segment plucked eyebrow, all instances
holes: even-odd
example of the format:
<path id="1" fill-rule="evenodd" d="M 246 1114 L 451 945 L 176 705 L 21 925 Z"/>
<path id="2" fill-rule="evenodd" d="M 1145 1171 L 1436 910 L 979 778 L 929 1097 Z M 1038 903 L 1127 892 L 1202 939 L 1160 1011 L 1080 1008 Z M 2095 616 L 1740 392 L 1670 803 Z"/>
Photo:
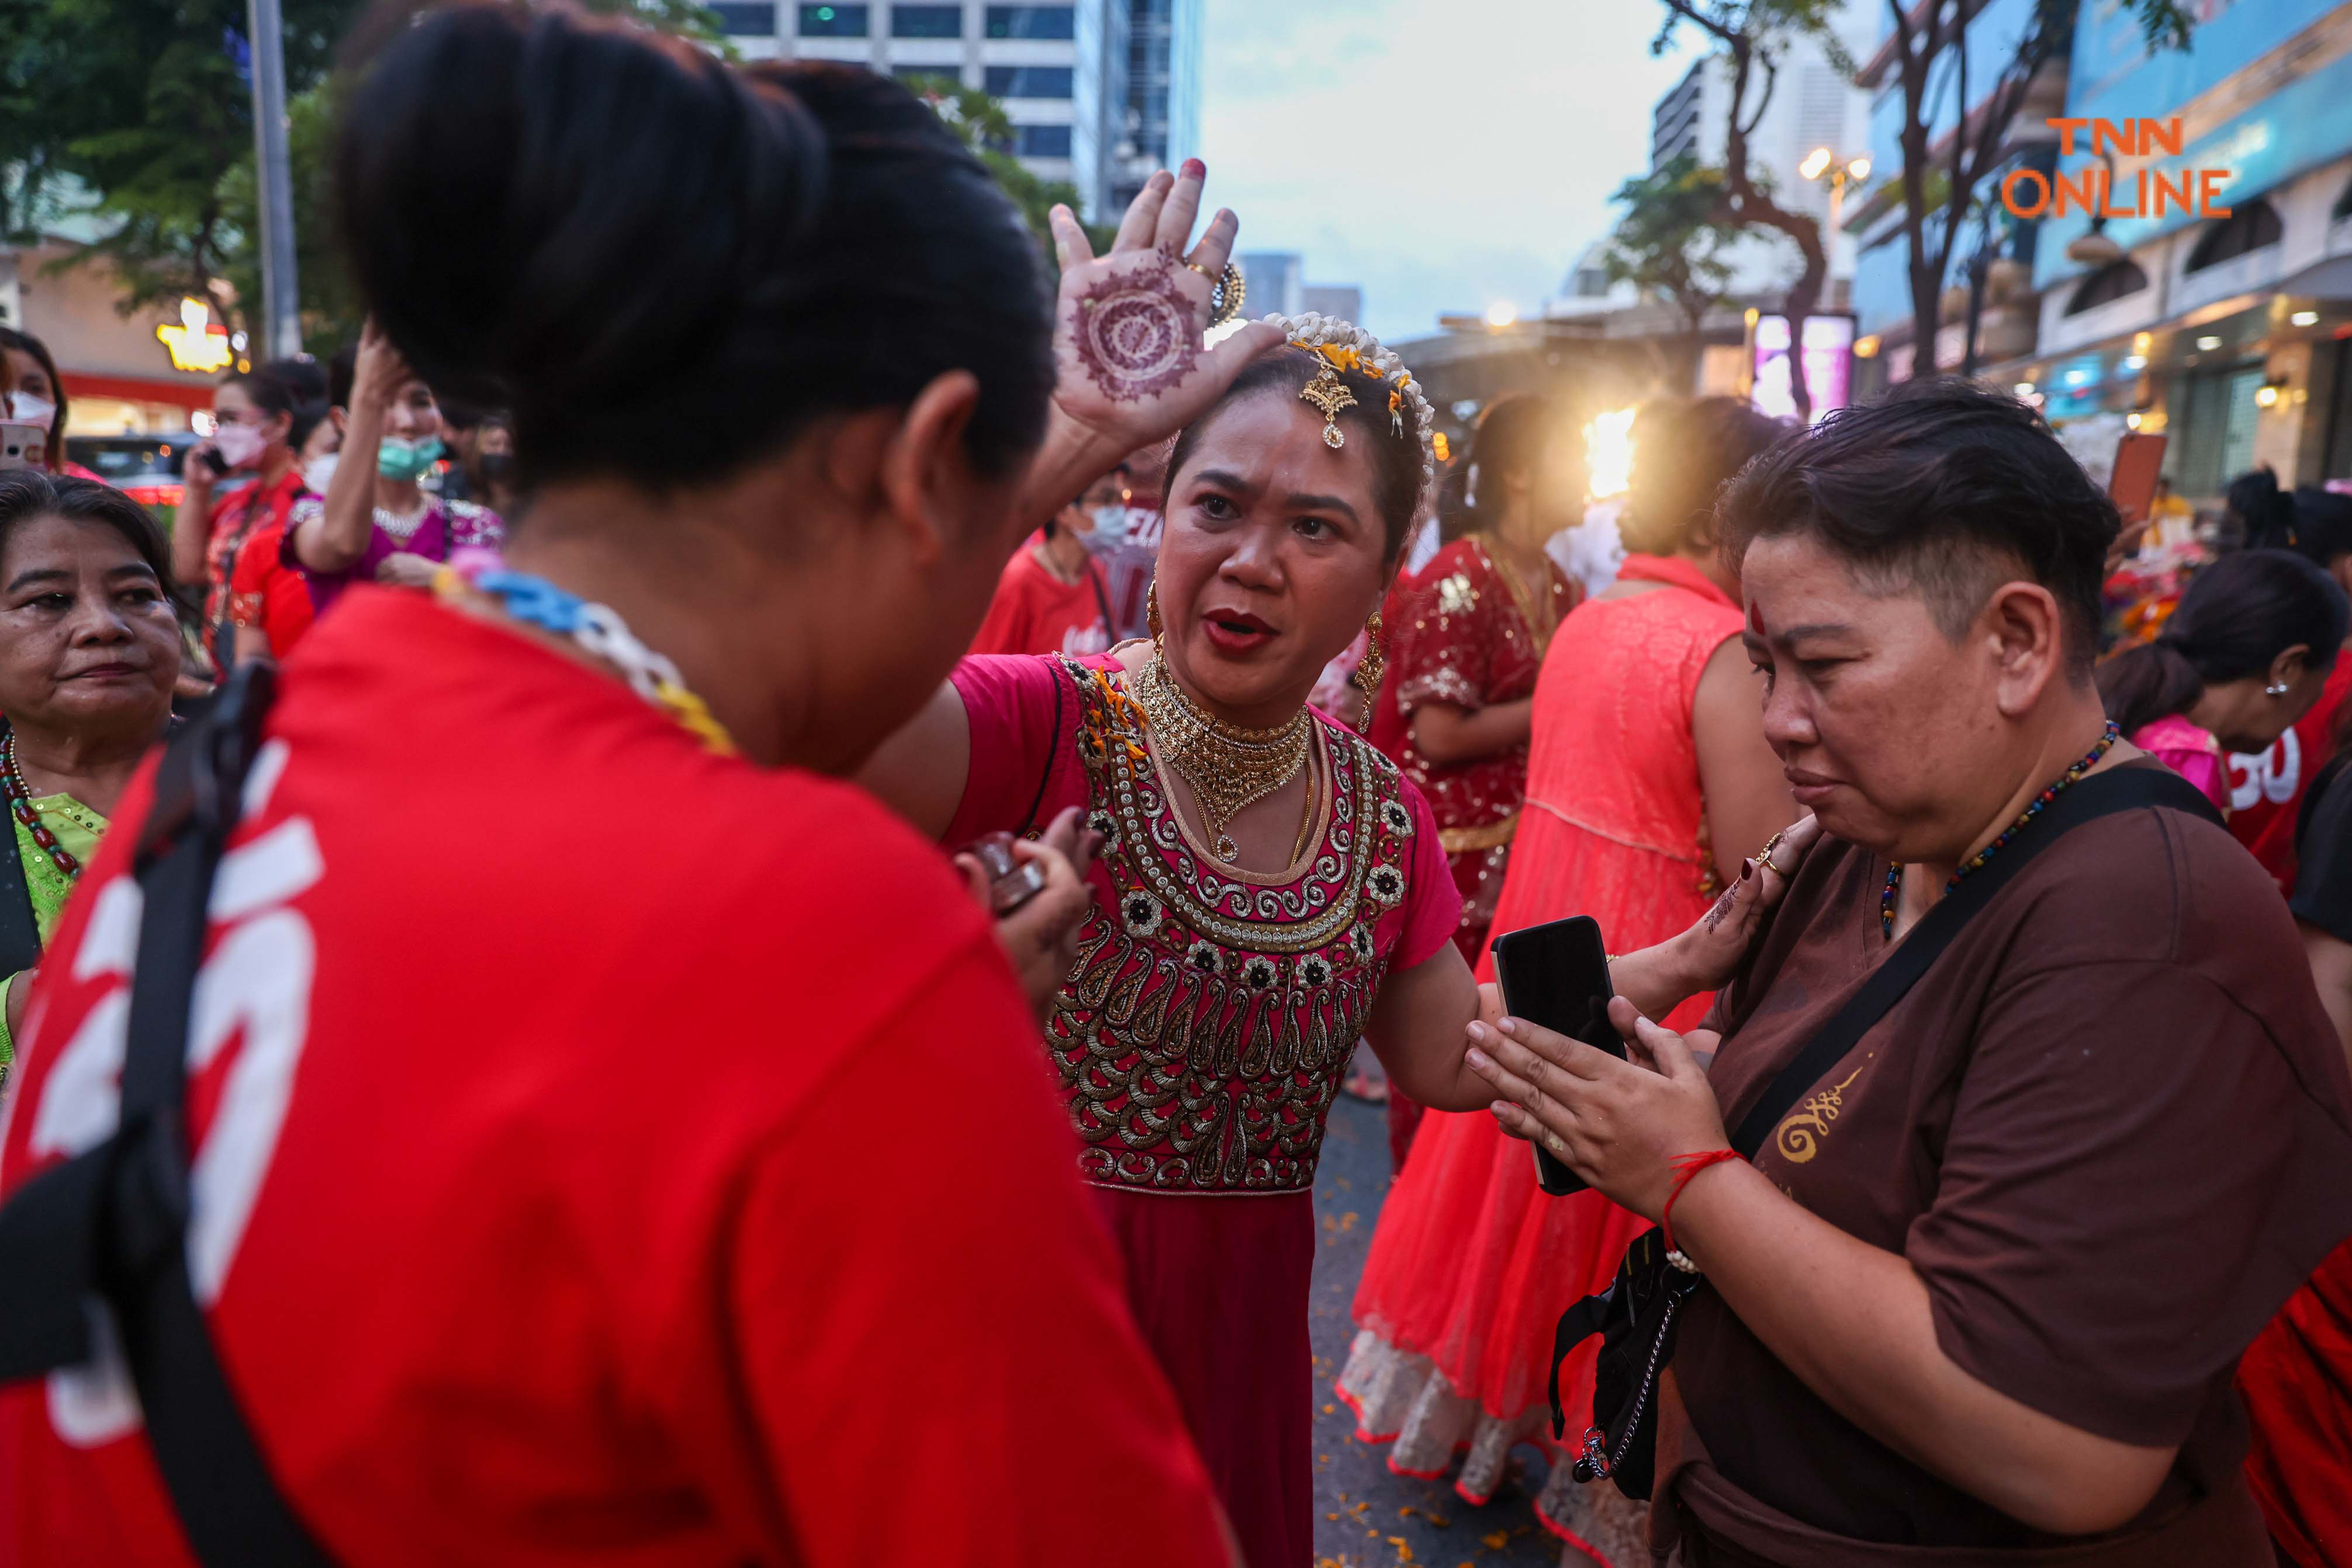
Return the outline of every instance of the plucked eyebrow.
<path id="1" fill-rule="evenodd" d="M 1330 495 L 1293 493 L 1286 497 L 1290 508 L 1301 511 L 1316 510 L 1335 511 L 1343 514 L 1350 523 L 1360 523 L 1359 516 L 1351 505 L 1343 498 Z"/>
<path id="2" fill-rule="evenodd" d="M 1853 629 L 1844 622 L 1803 623 L 1788 629 L 1769 639 L 1753 631 L 1744 631 L 1741 635 L 1744 645 L 1752 653 L 1766 649 L 1770 643 L 1790 645 L 1814 638 L 1840 636 L 1850 633 Z"/>
<path id="3" fill-rule="evenodd" d="M 1328 494 L 1292 493 L 1284 498 L 1290 508 L 1300 511 L 1322 510 L 1342 514 L 1350 523 L 1360 523 L 1360 516 L 1351 504 L 1342 497 Z M 1241 476 L 1229 471 L 1207 469 L 1197 475 L 1197 481 L 1246 495 L 1255 495 L 1255 487 Z"/>

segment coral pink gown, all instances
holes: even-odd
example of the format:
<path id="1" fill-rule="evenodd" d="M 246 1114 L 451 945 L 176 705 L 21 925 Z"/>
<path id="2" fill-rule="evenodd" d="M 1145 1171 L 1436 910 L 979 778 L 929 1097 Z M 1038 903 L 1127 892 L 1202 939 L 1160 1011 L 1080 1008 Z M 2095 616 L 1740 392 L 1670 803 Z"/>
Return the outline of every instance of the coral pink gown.
<path id="1" fill-rule="evenodd" d="M 1339 1385 L 1368 1441 L 1395 1440 L 1389 1465 L 1402 1474 L 1437 1475 L 1467 1449 L 1457 1490 L 1474 1504 L 1490 1496 L 1516 1441 L 1549 1439 L 1545 1393 L 1555 1320 L 1570 1302 L 1609 1283 L 1626 1244 L 1648 1223 L 1589 1192 L 1557 1199 L 1538 1191 L 1528 1146 L 1503 1135 L 1490 1115 L 1431 1113 L 1382 1213 L 1353 1310 L 1361 1332 Z M 1664 585 L 1633 596 L 1591 600 L 1568 615 L 1550 643 L 1538 685 L 1527 799 L 1491 931 L 1499 934 L 1579 913 L 1597 918 L 1612 952 L 1633 949 L 1673 936 L 1700 916 L 1717 890 L 1706 833 L 1691 713 L 1706 661 L 1742 625 L 1739 607 L 1690 562 L 1636 554 L 1625 561 L 1620 579 Z M 1606 1487 L 1575 1489 L 1560 1464 L 1538 1507 L 1556 1533 L 1607 1561 L 1585 1537 L 1610 1535 L 1617 1499 Z M 1594 1348 L 1588 1344 L 1562 1367 L 1562 1399 L 1570 1414 L 1590 1409 Z M 1698 996 L 1668 1016 L 1669 1026 L 1686 1029 L 1701 1019 L 1712 996 Z"/>

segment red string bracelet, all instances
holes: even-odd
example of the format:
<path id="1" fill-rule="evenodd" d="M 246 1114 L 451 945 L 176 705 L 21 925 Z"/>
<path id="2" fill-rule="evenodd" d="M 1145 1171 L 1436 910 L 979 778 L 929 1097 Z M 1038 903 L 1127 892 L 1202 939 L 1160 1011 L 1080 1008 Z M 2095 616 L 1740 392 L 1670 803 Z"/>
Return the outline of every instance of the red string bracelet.
<path id="1" fill-rule="evenodd" d="M 1701 1171 L 1715 1165 L 1744 1158 L 1737 1150 L 1727 1147 L 1700 1153 L 1685 1154 L 1674 1157 L 1671 1163 L 1679 1173 L 1662 1211 L 1661 1223 L 1666 1248 L 1670 1253 L 1678 1252 L 1671 1227 L 1671 1212 L 1675 1203 L 1693 1178 Z"/>

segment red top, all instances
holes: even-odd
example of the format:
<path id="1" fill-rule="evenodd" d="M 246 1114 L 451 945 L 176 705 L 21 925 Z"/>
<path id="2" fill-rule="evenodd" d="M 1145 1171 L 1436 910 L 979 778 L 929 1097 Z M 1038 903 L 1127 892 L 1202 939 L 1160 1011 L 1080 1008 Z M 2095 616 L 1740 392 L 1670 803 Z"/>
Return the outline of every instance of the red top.
<path id="1" fill-rule="evenodd" d="M 205 551 L 205 595 L 202 635 L 205 653 L 216 666 L 223 663 L 218 643 L 222 629 L 230 622 L 231 574 L 238 551 L 251 536 L 274 528 L 282 529 L 296 501 L 307 492 L 299 465 L 289 465 L 273 484 L 258 479 L 216 497 L 208 518 Z"/>
<path id="2" fill-rule="evenodd" d="M 2301 805 L 2311 783 L 2334 752 L 2334 730 L 2347 693 L 2352 693 L 2352 656 L 2338 656 L 2315 706 L 2264 753 L 2227 755 L 2226 761 L 2230 831 L 2256 856 L 2286 894 L 2293 894 L 2296 875 L 2295 831 Z"/>
<path id="3" fill-rule="evenodd" d="M 241 646 L 248 636 L 261 636 L 270 656 L 282 661 L 312 624 L 316 612 L 310 587 L 299 567 L 287 560 L 289 523 L 278 523 L 255 531 L 237 550 L 230 576 L 229 617 Z"/>
<path id="4" fill-rule="evenodd" d="M 1118 1266 L 1074 1175 L 1075 1143 L 1036 1063 L 1037 1032 L 985 921 L 937 852 L 854 787 L 712 756 L 617 681 L 420 595 L 362 586 L 297 652 L 249 794 L 256 801 L 220 873 L 194 1040 L 194 1270 L 224 1362 L 290 1500 L 337 1562 L 360 1564 L 1073 1564 L 1224 1561 L 1206 1477 L 1124 1306 Z M 131 1406 L 100 1375 L 0 1389 L 0 1563 L 187 1564 Z M 0 1152 L 5 1187 L 110 1131 L 124 1009 L 125 863 L 151 795 L 142 777 L 68 911 L 32 1004 Z M 1035 1466 L 1051 1455 L 1055 1484 L 1041 1501 Z"/>
<path id="5" fill-rule="evenodd" d="M 1474 829 L 1505 821 L 1518 813 L 1526 791 L 1528 745 L 1457 763 L 1433 763 L 1412 744 L 1412 719 L 1420 707 L 1436 702 L 1473 711 L 1532 696 L 1552 632 L 1580 598 L 1579 590 L 1548 561 L 1541 581 L 1528 584 L 1490 554 L 1482 539 L 1471 535 L 1444 546 L 1417 575 L 1393 591 L 1382 615 L 1391 638 L 1388 675 L 1370 737 L 1426 796 L 1442 829 Z"/>
<path id="6" fill-rule="evenodd" d="M 1329 1105 L 1385 979 L 1433 957 L 1456 925 L 1461 909 L 1425 800 L 1362 737 L 1317 714 L 1319 755 L 1293 865 L 1263 874 L 1222 862 L 1176 811 L 1126 677 L 1108 655 L 1079 662 L 1055 657 L 965 659 L 952 675 L 970 723 L 971 762 L 964 794 L 944 842 L 960 845 L 990 830 L 1020 831 L 1079 805 L 1106 844 L 1088 873 L 1097 897 L 1044 1041 L 1085 1149 L 1079 1168 L 1098 1185 L 1150 1193 L 1266 1193 L 1311 1187 Z"/>
<path id="7" fill-rule="evenodd" d="M 973 654 L 1066 653 L 1076 657 L 1103 652 L 1111 644 L 1103 620 L 1103 605 L 1108 602 L 1099 568 L 1090 557 L 1076 582 L 1063 583 L 1037 559 L 1034 538 L 1008 559 L 985 618 L 970 651 Z"/>

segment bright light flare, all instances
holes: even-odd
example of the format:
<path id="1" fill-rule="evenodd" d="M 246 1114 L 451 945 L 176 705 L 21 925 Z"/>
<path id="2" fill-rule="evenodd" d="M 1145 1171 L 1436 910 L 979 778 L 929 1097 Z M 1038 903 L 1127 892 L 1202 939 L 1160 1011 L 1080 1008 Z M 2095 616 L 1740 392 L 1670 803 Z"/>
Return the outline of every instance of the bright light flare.
<path id="1" fill-rule="evenodd" d="M 1599 413 L 1583 429 L 1591 498 L 1599 500 L 1624 494 L 1629 488 L 1634 449 L 1630 431 L 1637 410 L 1630 407 Z"/>
<path id="2" fill-rule="evenodd" d="M 1507 300 L 1498 300 L 1489 305 L 1485 314 L 1485 319 L 1490 327 L 1498 329 L 1507 328 L 1514 324 L 1518 318 L 1516 304 Z"/>
<path id="3" fill-rule="evenodd" d="M 1850 161 L 1845 169 L 1849 179 L 1857 183 L 1868 179 L 1874 164 L 1868 157 L 1861 157 Z"/>
<path id="4" fill-rule="evenodd" d="M 1832 162 L 1833 155 L 1827 146 L 1816 148 L 1808 153 L 1799 165 L 1798 171 L 1802 177 L 1808 180 L 1818 179 Z"/>

